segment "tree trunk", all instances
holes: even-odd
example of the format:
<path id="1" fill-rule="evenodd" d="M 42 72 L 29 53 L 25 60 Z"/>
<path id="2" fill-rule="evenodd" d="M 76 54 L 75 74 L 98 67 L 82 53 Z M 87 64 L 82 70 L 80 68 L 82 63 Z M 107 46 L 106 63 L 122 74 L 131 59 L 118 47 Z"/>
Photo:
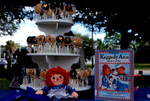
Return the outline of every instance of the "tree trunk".
<path id="1" fill-rule="evenodd" d="M 121 49 L 128 49 L 129 44 L 130 40 L 130 38 L 128 34 L 126 33 L 125 32 L 125 31 L 121 33 L 122 36 L 121 37 L 120 46 L 121 44 Z"/>
<path id="2" fill-rule="evenodd" d="M 7 63 L 8 61 L 7 68 L 7 79 L 11 81 L 13 77 L 13 72 L 11 66 L 11 57 L 10 55 L 8 59 L 7 57 Z"/>

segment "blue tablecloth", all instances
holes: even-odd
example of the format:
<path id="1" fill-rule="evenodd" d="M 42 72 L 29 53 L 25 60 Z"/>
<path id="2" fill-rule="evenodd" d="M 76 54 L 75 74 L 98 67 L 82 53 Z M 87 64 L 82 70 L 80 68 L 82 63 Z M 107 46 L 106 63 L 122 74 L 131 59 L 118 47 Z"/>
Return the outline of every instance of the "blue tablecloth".
<path id="1" fill-rule="evenodd" d="M 35 92 L 32 88 L 28 87 L 27 90 L 0 90 L 0 101 L 50 101 L 48 97 L 43 95 L 36 95 Z M 91 98 L 92 99 L 78 99 L 78 101 L 85 101 L 90 100 L 91 101 L 95 101 L 95 100 Z M 76 99 L 72 100 L 70 101 L 76 101 Z"/>
<path id="2" fill-rule="evenodd" d="M 29 95 L 28 94 L 32 97 L 32 91 L 33 90 L 29 91 L 30 90 L 29 88 L 27 92 L 27 90 L 0 90 L 0 101 L 11 101 L 9 100 L 18 98 L 23 99 L 19 101 L 31 101 L 27 99 L 25 95 Z M 137 92 L 136 90 L 134 93 L 134 101 L 150 101 L 150 100 L 147 96 L 147 94 L 150 94 L 150 88 L 139 88 Z M 88 100 L 93 101 L 97 101 L 93 99 L 95 98 L 89 98 L 87 99 L 78 99 L 78 101 L 90 101 Z M 38 99 L 37 101 L 40 101 L 40 97 L 38 98 L 38 96 L 36 96 L 36 99 Z M 43 98 L 42 101 L 48 101 L 46 99 L 44 100 Z M 30 95 L 29 93 L 30 91 Z"/>

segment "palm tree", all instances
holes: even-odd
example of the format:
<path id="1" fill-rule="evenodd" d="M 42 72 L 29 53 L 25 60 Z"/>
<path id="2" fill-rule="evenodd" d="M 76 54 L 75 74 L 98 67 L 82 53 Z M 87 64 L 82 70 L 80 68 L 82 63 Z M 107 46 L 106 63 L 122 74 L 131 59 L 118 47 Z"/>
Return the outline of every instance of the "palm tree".
<path id="1" fill-rule="evenodd" d="M 15 52 L 17 48 L 17 44 L 11 40 L 8 40 L 6 43 L 6 44 L 5 48 L 8 53 L 9 56 L 11 57 L 14 52 Z"/>

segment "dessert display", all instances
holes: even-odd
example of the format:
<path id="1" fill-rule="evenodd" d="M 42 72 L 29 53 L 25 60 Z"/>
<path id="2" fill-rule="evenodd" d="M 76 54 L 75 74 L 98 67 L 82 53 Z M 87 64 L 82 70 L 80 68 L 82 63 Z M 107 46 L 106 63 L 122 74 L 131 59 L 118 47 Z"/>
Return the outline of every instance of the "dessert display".
<path id="1" fill-rule="evenodd" d="M 37 44 L 37 40 L 36 36 L 30 36 L 27 38 L 27 42 L 28 46 L 27 45 L 29 53 L 31 53 L 32 49 L 32 44 L 34 46 L 35 45 Z M 35 48 L 33 47 L 34 49 L 35 52 Z"/>
<path id="2" fill-rule="evenodd" d="M 70 36 L 66 36 L 64 40 L 64 41 L 67 46 L 67 53 L 71 53 L 70 50 L 71 44 L 71 40 Z"/>
<path id="3" fill-rule="evenodd" d="M 56 38 L 56 42 L 58 50 L 58 53 L 62 53 L 62 49 L 65 44 L 64 43 L 64 37 L 62 35 L 58 35 Z"/>
<path id="4" fill-rule="evenodd" d="M 73 37 L 72 40 L 72 42 L 74 53 L 77 53 L 78 55 L 80 48 L 83 48 L 80 46 L 82 43 L 82 42 L 81 38 L 77 37 Z"/>
<path id="5" fill-rule="evenodd" d="M 39 30 L 45 33 L 43 35 L 35 36 L 29 36 L 27 39 L 28 48 L 29 53 L 26 55 L 32 57 L 32 61 L 38 64 L 38 66 L 40 69 L 40 71 L 36 69 L 27 69 L 23 79 L 23 83 L 20 87 L 24 89 L 28 86 L 32 87 L 33 89 L 38 90 L 42 89 L 45 85 L 45 75 L 51 68 L 59 66 L 66 70 L 69 75 L 69 86 L 73 87 L 74 88 L 78 91 L 89 90 L 91 86 L 89 85 L 88 81 L 91 71 L 83 68 L 82 65 L 85 65 L 80 60 L 85 58 L 80 57 L 81 51 L 80 51 L 82 43 L 82 39 L 69 33 L 70 29 L 73 24 L 72 20 L 72 16 L 75 12 L 75 6 L 74 8 L 72 4 L 67 4 L 64 2 L 46 2 L 42 1 L 36 5 L 35 6 L 35 12 L 38 14 L 36 24 Z M 81 64 L 80 65 L 79 68 L 73 68 L 71 67 L 74 63 L 79 64 Z"/>
<path id="6" fill-rule="evenodd" d="M 63 21 L 65 18 L 65 14 L 66 10 L 65 7 L 65 3 L 63 2 L 61 2 L 59 6 L 60 8 L 60 16 Z"/>
<path id="7" fill-rule="evenodd" d="M 69 74 L 69 81 L 68 85 L 74 88 L 87 87 L 89 86 L 88 83 L 89 76 L 91 75 L 91 70 L 89 69 L 81 70 L 83 69 L 70 69 L 65 71 Z M 36 73 L 37 69 L 26 69 L 26 73 L 27 71 L 26 75 L 24 75 L 23 81 L 23 85 L 27 87 L 29 83 L 30 85 L 30 86 L 37 89 L 38 90 L 43 87 L 45 86 L 45 75 L 49 69 L 45 70 L 39 70 L 39 74 Z"/>
<path id="8" fill-rule="evenodd" d="M 69 74 L 70 78 L 70 80 L 69 85 L 76 88 L 81 87 L 88 87 L 89 85 L 88 81 L 89 77 L 91 74 L 91 70 L 89 69 L 84 70 L 80 69 L 73 69 L 71 70 L 67 70 Z"/>
<path id="9" fill-rule="evenodd" d="M 24 69 L 24 74 L 25 74 L 23 78 L 23 82 L 21 86 L 21 87 L 25 87 L 29 86 L 34 88 L 38 88 L 38 89 L 45 86 L 45 77 L 46 71 L 43 70 L 39 71 L 41 73 L 37 74 L 37 69 Z"/>
<path id="10" fill-rule="evenodd" d="M 41 35 L 37 36 L 29 36 L 27 39 L 27 43 L 29 48 L 30 46 L 30 51 L 33 46 L 33 51 L 34 49 L 33 53 L 45 53 L 45 44 L 48 43 L 49 43 L 49 49 L 48 53 L 70 53 L 79 54 L 80 48 L 82 48 L 81 46 L 82 42 L 82 39 L 78 37 L 73 37 L 61 35 L 59 35 L 55 37 L 51 35 L 43 36 L 45 35 Z M 29 52 L 31 53 L 31 51 Z"/>
<path id="11" fill-rule="evenodd" d="M 37 3 L 35 7 L 35 11 L 38 15 L 38 20 L 42 20 L 53 19 L 58 19 L 65 20 L 65 17 L 68 21 L 72 21 L 72 14 L 76 13 L 75 12 L 75 8 L 70 4 L 65 4 L 65 2 L 60 2 L 58 7 L 57 7 L 55 2 L 51 2 L 49 3 L 41 1 L 38 5 Z"/>
<path id="12" fill-rule="evenodd" d="M 39 48 L 40 53 L 44 52 L 45 50 L 44 51 L 44 46 L 46 42 L 45 36 L 44 35 L 40 35 L 37 37 Z"/>
<path id="13" fill-rule="evenodd" d="M 49 52 L 53 53 L 54 51 L 54 46 L 53 46 L 55 42 L 56 39 L 51 35 L 47 35 L 46 38 L 46 42 L 49 43 L 50 47 L 49 45 L 50 48 L 49 49 L 50 51 Z"/>

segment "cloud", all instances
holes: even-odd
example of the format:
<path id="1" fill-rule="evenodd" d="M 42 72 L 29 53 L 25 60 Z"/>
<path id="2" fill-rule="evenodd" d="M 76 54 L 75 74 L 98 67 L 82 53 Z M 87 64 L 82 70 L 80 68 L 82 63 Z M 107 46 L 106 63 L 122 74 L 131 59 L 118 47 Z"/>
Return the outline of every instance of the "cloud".
<path id="1" fill-rule="evenodd" d="M 100 40 L 104 41 L 104 37 L 107 35 L 104 33 L 96 33 L 98 34 L 93 34 L 93 38 L 94 40 L 98 39 L 102 39 Z"/>
<path id="2" fill-rule="evenodd" d="M 31 21 L 26 19 L 25 20 L 21 22 L 20 27 L 17 31 L 13 36 L 6 36 L 0 37 L 0 45 L 5 45 L 6 43 L 6 41 L 11 40 L 12 40 L 16 43 L 20 43 L 20 45 L 25 46 L 27 46 L 27 44 L 26 40 L 28 36 L 37 36 L 43 34 L 41 35 L 45 35 L 44 32 L 39 31 L 36 24 L 35 25 L 35 21 Z M 83 24 L 77 23 L 76 23 L 72 26 L 71 30 L 74 31 L 72 32 L 77 34 L 88 35 L 91 39 L 91 32 L 89 32 L 88 28 L 86 28 Z M 97 34 L 93 34 L 93 38 L 96 40 L 98 38 L 103 40 L 105 36 L 105 33 L 95 33 Z"/>
<path id="3" fill-rule="evenodd" d="M 72 27 L 71 29 L 73 33 L 77 34 L 88 35 L 90 39 L 92 37 L 92 33 L 90 32 L 88 28 L 86 28 L 83 24 L 77 23 L 75 23 Z M 106 34 L 101 32 L 97 32 L 93 34 L 93 38 L 94 40 L 99 39 L 101 39 L 103 42 L 105 35 L 106 37 Z M 103 30 L 103 32 L 104 32 L 104 31 Z"/>
<path id="4" fill-rule="evenodd" d="M 27 46 L 27 44 L 26 40 L 28 36 L 37 36 L 45 33 L 39 31 L 35 23 L 35 21 L 25 20 L 26 21 L 22 21 L 20 25 L 20 27 L 17 31 L 13 36 L 6 36 L 0 37 L 0 45 L 5 45 L 6 43 L 6 41 L 11 40 L 12 40 L 16 43 L 19 43 L 23 46 Z"/>
<path id="5" fill-rule="evenodd" d="M 89 31 L 88 28 L 86 28 L 83 24 L 77 23 L 75 23 L 72 27 L 71 29 L 73 33 L 77 34 L 88 35 Z"/>

